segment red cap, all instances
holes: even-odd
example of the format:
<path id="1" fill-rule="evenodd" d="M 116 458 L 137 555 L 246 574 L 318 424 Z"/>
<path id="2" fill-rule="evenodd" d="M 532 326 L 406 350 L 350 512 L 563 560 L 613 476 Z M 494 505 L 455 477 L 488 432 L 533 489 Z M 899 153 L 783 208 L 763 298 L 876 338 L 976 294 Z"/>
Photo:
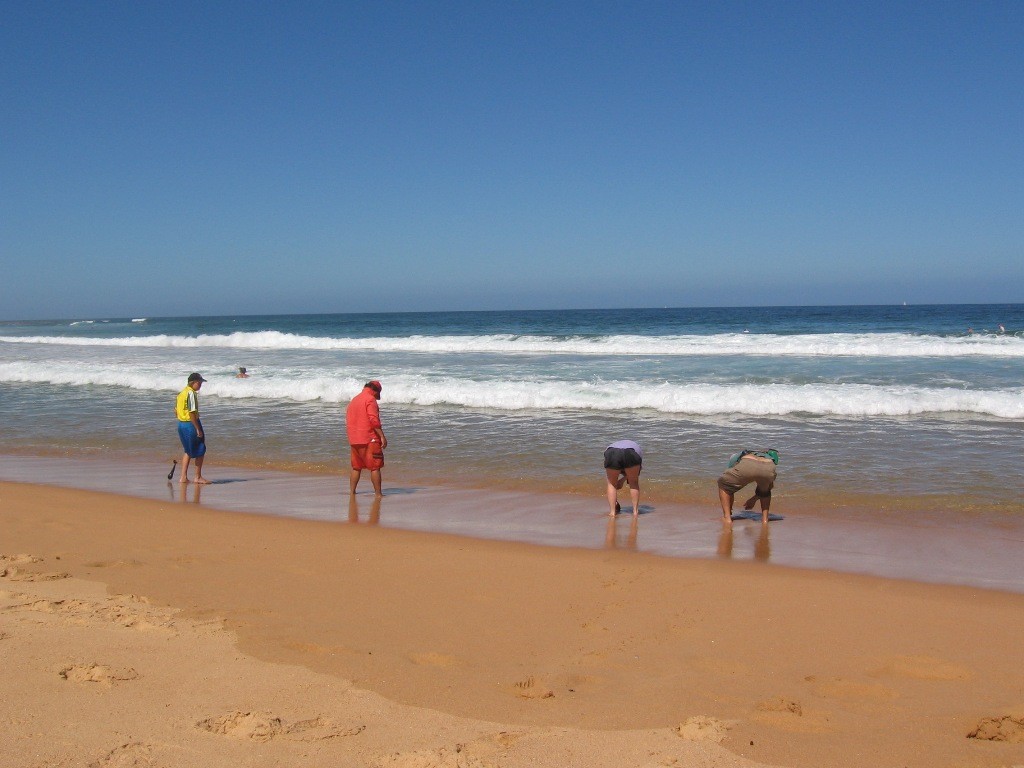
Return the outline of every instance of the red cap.
<path id="1" fill-rule="evenodd" d="M 365 387 L 370 388 L 374 390 L 379 393 L 382 389 L 382 386 L 380 382 L 376 380 L 368 381 Z"/>

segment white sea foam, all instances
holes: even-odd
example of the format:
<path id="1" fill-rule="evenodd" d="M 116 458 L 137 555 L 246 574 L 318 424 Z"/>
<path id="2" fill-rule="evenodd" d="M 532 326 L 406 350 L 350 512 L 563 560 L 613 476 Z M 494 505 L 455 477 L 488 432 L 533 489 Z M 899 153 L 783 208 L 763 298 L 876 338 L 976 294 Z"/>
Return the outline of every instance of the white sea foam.
<path id="1" fill-rule="evenodd" d="M 678 384 L 667 382 L 638 387 L 635 382 L 586 382 L 562 380 L 476 380 L 406 374 L 388 377 L 384 402 L 415 405 L 444 405 L 510 411 L 588 410 L 614 411 L 647 409 L 670 414 L 778 416 L 794 414 L 817 416 L 902 416 L 920 414 L 975 414 L 1010 419 L 1024 419 L 1024 388 L 994 390 L 886 385 L 817 383 L 809 384 Z M 203 386 L 203 395 L 227 398 L 253 398 L 279 401 L 345 403 L 364 382 L 351 376 L 311 376 L 306 372 L 282 370 L 256 379 L 213 379 Z M 0 382 L 80 386 L 113 386 L 153 392 L 174 392 L 183 387 L 180 374 L 86 365 L 23 363 L 0 363 Z"/>
<path id="2" fill-rule="evenodd" d="M 472 336 L 459 335 L 356 338 L 313 337 L 275 331 L 258 331 L 218 335 L 174 336 L 162 335 L 108 338 L 49 336 L 0 336 L 0 343 L 96 347 L 211 348 L 262 350 L 363 351 L 431 353 L 547 354 L 589 356 L 784 356 L 839 357 L 974 357 L 1024 358 L 1024 336 L 984 334 L 950 337 L 901 333 L 767 334 L 731 333 L 708 335 L 643 336 L 635 335 L 556 337 L 503 334 Z"/>

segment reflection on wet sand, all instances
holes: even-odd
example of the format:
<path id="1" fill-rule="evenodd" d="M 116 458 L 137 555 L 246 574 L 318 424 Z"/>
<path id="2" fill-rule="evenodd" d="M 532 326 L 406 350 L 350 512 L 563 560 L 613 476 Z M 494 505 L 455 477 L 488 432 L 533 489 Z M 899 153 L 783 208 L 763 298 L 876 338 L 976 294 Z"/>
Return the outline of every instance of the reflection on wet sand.
<path id="1" fill-rule="evenodd" d="M 364 524 L 372 526 L 379 524 L 382 497 L 374 495 L 369 510 L 369 515 Z M 360 506 L 357 496 L 352 495 L 349 497 L 348 518 L 348 522 L 354 524 L 359 524 Z"/>
<path id="2" fill-rule="evenodd" d="M 203 484 L 172 482 L 168 481 L 168 490 L 171 501 L 179 501 L 182 503 L 189 503 L 200 504 Z M 180 497 L 177 493 L 180 492 Z"/>
<path id="3" fill-rule="evenodd" d="M 767 562 L 770 558 L 771 551 L 769 537 L 770 524 L 762 523 L 758 537 L 753 546 L 753 559 L 760 561 Z M 728 559 L 733 556 L 734 533 L 732 525 L 724 523 L 718 541 L 717 556 Z M 749 527 L 743 529 L 745 533 L 750 531 Z"/>
<path id="4" fill-rule="evenodd" d="M 621 515 L 623 516 L 608 517 L 605 542 L 605 548 L 610 549 L 625 549 L 633 551 L 637 550 L 638 516 L 630 515 Z M 617 523 L 620 518 L 630 520 L 629 527 L 624 542 L 620 542 L 620 537 L 618 534 Z"/>
<path id="5" fill-rule="evenodd" d="M 968 527 L 940 510 L 921 510 L 910 526 L 880 509 L 855 506 L 840 508 L 813 506 L 788 509 L 787 522 L 777 525 L 780 516 L 772 514 L 771 548 L 758 521 L 736 517 L 732 540 L 722 530 L 720 509 L 712 516 L 707 506 L 660 503 L 657 509 L 642 504 L 639 517 L 644 520 L 645 538 L 641 544 L 635 532 L 625 530 L 629 515 L 610 526 L 611 542 L 595 524 L 593 499 L 588 496 L 408 484 L 386 489 L 389 515 L 378 523 L 382 527 L 565 547 L 603 548 L 617 545 L 660 556 L 690 558 L 718 557 L 765 561 L 775 565 L 869 574 L 878 576 L 979 587 L 1024 593 L 1024 570 L 1019 567 L 1024 531 L 1024 515 L 984 518 Z M 115 486 L 123 495 L 197 503 L 212 510 L 347 523 L 349 494 L 336 475 L 293 474 L 269 470 L 237 469 L 207 487 L 188 486 L 183 491 L 176 479 L 167 486 L 167 462 L 127 461 L 120 463 L 81 458 L 0 455 L 0 480 L 108 492 Z M 359 493 L 361 525 L 366 523 L 372 495 Z M 937 566 L 935 551 L 944 554 Z"/>

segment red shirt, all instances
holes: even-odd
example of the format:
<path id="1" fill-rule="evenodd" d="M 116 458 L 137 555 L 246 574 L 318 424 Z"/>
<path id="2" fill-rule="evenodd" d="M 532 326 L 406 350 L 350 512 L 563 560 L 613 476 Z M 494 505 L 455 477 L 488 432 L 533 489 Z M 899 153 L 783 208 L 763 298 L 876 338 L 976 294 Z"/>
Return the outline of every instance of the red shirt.
<path id="1" fill-rule="evenodd" d="M 349 445 L 365 445 L 378 438 L 374 430 L 382 428 L 379 412 L 379 407 L 374 392 L 365 386 L 361 393 L 354 397 L 346 409 L 346 425 Z"/>

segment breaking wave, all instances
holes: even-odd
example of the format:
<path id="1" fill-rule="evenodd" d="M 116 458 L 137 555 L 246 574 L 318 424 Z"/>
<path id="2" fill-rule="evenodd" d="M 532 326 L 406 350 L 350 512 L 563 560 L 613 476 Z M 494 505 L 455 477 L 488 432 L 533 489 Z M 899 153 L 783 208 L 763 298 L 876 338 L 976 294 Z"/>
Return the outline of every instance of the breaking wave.
<path id="1" fill-rule="evenodd" d="M 1011 419 L 1024 418 L 1024 388 L 996 390 L 889 385 L 820 383 L 799 384 L 693 383 L 652 382 L 642 386 L 624 381 L 586 382 L 567 380 L 479 380 L 451 377 L 408 374 L 389 376 L 384 395 L 385 404 L 440 405 L 509 411 L 591 410 L 596 411 L 649 410 L 670 414 L 703 416 L 722 415 L 778 416 L 789 415 L 861 417 L 927 414 L 969 414 Z M 351 376 L 311 376 L 308 370 L 281 370 L 258 379 L 213 379 L 202 388 L 205 396 L 236 399 L 256 398 L 275 401 L 345 403 L 364 382 Z M 182 386 L 180 374 L 169 375 L 155 369 L 151 371 L 84 365 L 16 362 L 0 364 L 0 382 L 74 386 L 112 386 L 152 392 L 177 392 Z"/>
<path id="2" fill-rule="evenodd" d="M 866 357 L 984 357 L 1024 358 L 1024 336 L 985 334 L 961 336 L 914 335 L 905 333 L 763 334 L 738 333 L 658 336 L 628 335 L 599 336 L 481 335 L 423 335 L 361 338 L 353 337 L 318 337 L 271 331 L 260 331 L 215 335 L 181 336 L 159 335 L 110 338 L 50 336 L 0 336 L 0 343 L 90 347 L 209 348 L 264 350 L 363 351 L 434 353 L 542 354 L 592 356 L 783 356 Z"/>

